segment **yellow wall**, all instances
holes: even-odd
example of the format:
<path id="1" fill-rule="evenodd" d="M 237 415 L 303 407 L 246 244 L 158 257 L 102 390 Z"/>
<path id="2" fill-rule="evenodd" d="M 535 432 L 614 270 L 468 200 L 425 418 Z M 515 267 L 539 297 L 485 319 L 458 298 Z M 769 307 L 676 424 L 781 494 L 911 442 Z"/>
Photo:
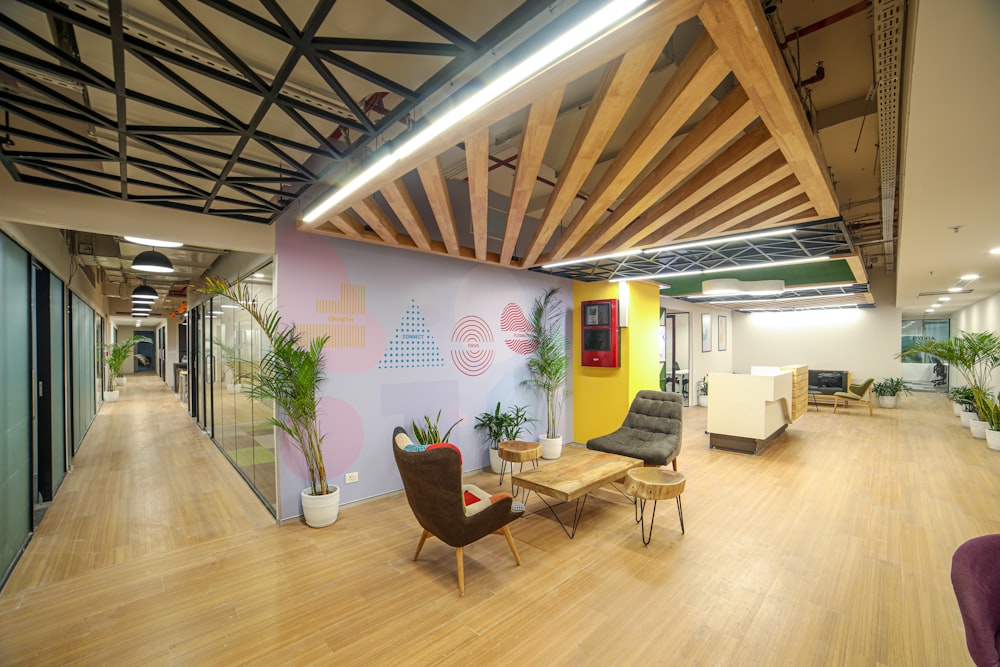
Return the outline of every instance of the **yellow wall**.
<path id="1" fill-rule="evenodd" d="M 621 366 L 617 368 L 582 367 L 581 302 L 598 299 L 619 299 L 619 284 L 575 282 L 574 287 L 574 312 L 577 318 L 573 325 L 573 347 L 576 357 L 573 361 L 574 375 L 573 404 L 575 441 L 583 443 L 591 438 L 611 432 L 619 427 L 636 392 L 642 389 L 659 389 L 659 372 L 658 328 L 659 322 L 659 291 L 656 285 L 635 282 L 627 284 L 629 299 L 628 327 L 621 328 Z"/>

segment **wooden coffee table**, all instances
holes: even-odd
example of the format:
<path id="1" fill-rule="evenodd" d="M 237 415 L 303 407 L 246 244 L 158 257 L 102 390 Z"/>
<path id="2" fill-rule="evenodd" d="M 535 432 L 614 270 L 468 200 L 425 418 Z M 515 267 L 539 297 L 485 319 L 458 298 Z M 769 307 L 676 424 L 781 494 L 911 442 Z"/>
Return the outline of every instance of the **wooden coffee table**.
<path id="1" fill-rule="evenodd" d="M 643 466 L 643 460 L 573 446 L 563 447 L 562 457 L 548 464 L 513 475 L 512 482 L 530 491 L 534 491 L 553 514 L 570 539 L 574 537 L 589 493 L 608 484 L 624 479 L 630 469 Z M 566 526 L 544 496 L 552 497 L 565 503 L 576 501 L 571 532 Z"/>

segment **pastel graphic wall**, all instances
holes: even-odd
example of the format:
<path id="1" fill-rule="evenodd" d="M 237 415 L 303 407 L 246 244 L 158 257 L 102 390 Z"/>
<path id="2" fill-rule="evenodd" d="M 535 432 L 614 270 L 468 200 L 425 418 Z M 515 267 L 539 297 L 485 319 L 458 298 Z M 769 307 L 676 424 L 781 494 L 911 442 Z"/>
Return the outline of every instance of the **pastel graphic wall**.
<path id="1" fill-rule="evenodd" d="M 476 415 L 496 406 L 526 405 L 539 422 L 531 426 L 524 439 L 533 439 L 544 430 L 544 398 L 519 385 L 527 376 L 527 315 L 535 298 L 551 287 L 560 287 L 566 312 L 567 340 L 571 339 L 573 283 L 529 271 L 507 270 L 462 260 L 452 260 L 300 232 L 289 223 L 278 229 L 276 292 L 281 315 L 308 336 L 330 335 L 326 356 L 327 378 L 321 390 L 321 419 L 328 478 L 340 486 L 344 504 L 394 491 L 402 487 L 390 449 L 392 428 L 441 413 L 441 431 L 461 419 L 449 439 L 461 449 L 465 471 L 488 466 L 488 453 L 480 432 L 473 429 Z M 279 446 L 281 519 L 300 515 L 299 493 L 308 479 L 300 454 L 287 442 Z M 572 400 L 566 403 L 560 425 L 565 442 L 573 439 Z M 343 482 L 346 472 L 359 472 L 359 481 L 348 485 Z"/>

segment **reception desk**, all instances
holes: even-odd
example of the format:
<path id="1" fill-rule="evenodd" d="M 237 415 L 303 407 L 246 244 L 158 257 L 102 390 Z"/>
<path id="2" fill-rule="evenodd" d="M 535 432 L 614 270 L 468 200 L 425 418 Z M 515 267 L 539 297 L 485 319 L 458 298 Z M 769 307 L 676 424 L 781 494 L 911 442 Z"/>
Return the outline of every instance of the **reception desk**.
<path id="1" fill-rule="evenodd" d="M 710 447 L 755 454 L 760 452 L 783 433 L 792 420 L 793 373 L 789 371 L 771 367 L 754 367 L 750 374 L 711 373 L 708 378 L 710 390 L 707 420 Z"/>

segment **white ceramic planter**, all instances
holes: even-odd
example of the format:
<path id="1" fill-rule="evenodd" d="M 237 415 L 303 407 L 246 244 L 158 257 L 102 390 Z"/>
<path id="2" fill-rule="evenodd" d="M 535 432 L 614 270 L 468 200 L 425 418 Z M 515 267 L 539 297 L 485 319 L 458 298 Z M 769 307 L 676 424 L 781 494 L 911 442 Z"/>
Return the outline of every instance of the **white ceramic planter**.
<path id="1" fill-rule="evenodd" d="M 985 436 L 987 445 L 991 450 L 1000 451 L 1000 431 L 990 429 L 986 429 Z"/>
<path id="2" fill-rule="evenodd" d="M 538 439 L 542 447 L 542 453 L 541 455 L 543 459 L 557 459 L 561 456 L 562 444 L 562 437 L 558 436 L 554 438 L 548 438 L 540 435 Z"/>
<path id="3" fill-rule="evenodd" d="M 708 405 L 708 397 L 706 394 L 702 394 L 698 396 L 698 405 L 702 407 L 707 407 Z"/>
<path id="4" fill-rule="evenodd" d="M 329 493 L 318 496 L 313 496 L 311 487 L 306 487 L 300 494 L 303 511 L 303 516 L 307 525 L 316 528 L 327 526 L 335 522 L 339 514 L 340 490 L 336 485 L 328 484 Z"/>
<path id="5" fill-rule="evenodd" d="M 104 391 L 104 402 L 118 402 L 120 399 L 120 393 L 119 389 L 114 391 Z"/>
<path id="6" fill-rule="evenodd" d="M 962 426 L 969 428 L 971 419 L 976 416 L 976 412 L 971 412 L 963 411 L 960 415 Z"/>
<path id="7" fill-rule="evenodd" d="M 953 401 L 952 403 L 954 415 L 959 418 L 964 410 L 964 409 L 961 403 L 955 402 Z"/>
<path id="8" fill-rule="evenodd" d="M 226 384 L 226 389 L 228 393 L 233 394 L 242 393 L 242 384 Z"/>
<path id="9" fill-rule="evenodd" d="M 881 408 L 892 409 L 896 408 L 897 404 L 897 395 L 890 396 L 886 396 L 878 395 L 878 403 Z"/>
<path id="10" fill-rule="evenodd" d="M 489 451 L 490 467 L 493 473 L 500 474 L 502 466 L 503 461 L 499 456 L 499 449 L 490 448 Z"/>
<path id="11" fill-rule="evenodd" d="M 973 417 L 969 423 L 969 427 L 974 438 L 985 439 L 986 435 L 986 431 L 988 424 L 987 422 L 978 420 L 977 418 Z"/>

